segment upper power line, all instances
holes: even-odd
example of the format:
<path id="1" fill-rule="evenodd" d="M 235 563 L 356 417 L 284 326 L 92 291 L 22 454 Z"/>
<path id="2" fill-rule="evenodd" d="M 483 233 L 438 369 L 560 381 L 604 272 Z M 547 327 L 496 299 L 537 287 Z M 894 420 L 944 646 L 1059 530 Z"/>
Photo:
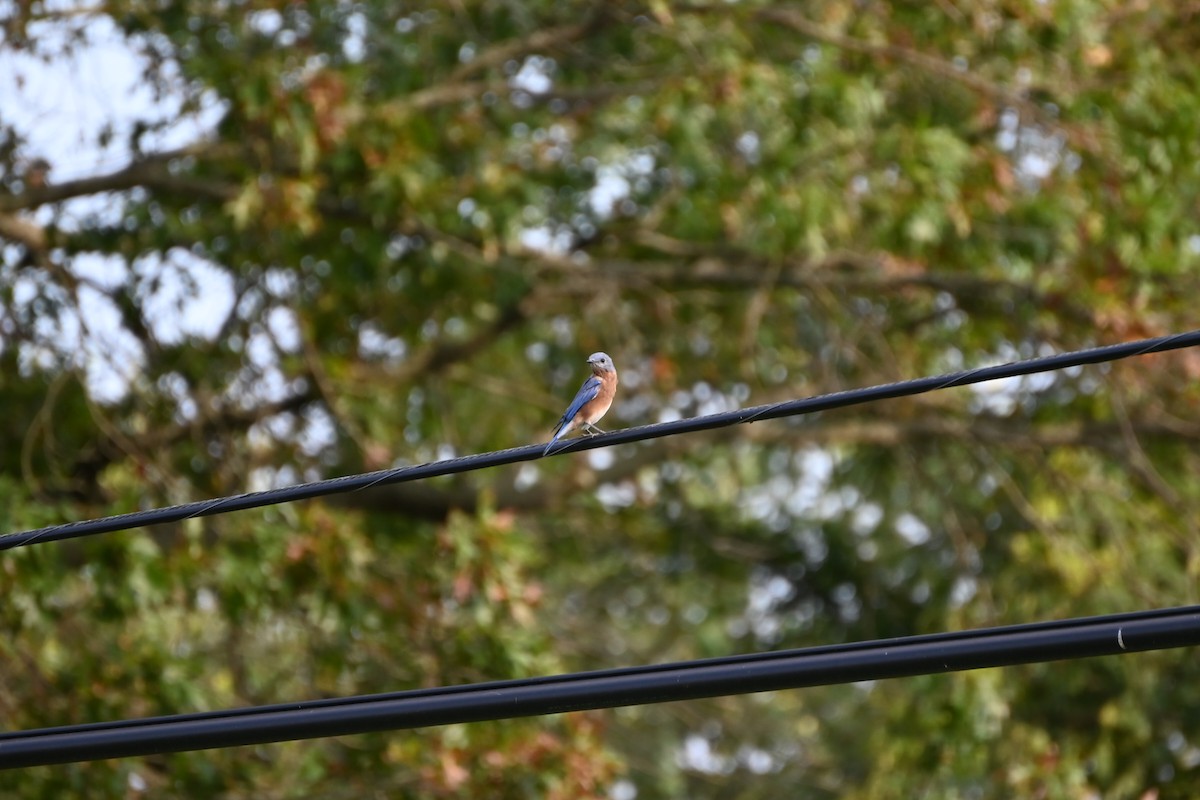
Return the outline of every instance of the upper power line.
<path id="1" fill-rule="evenodd" d="M 621 430 L 586 438 L 568 440 L 554 450 L 555 455 L 770 419 L 802 415 L 881 400 L 915 395 L 948 388 L 1185 348 L 1200 344 L 1200 330 L 1188 332 L 915 379 Z M 375 486 L 414 481 L 542 458 L 544 443 L 361 474 L 57 525 L 0 536 L 0 551 L 36 543 L 57 541 L 223 513 L 366 489 Z"/>

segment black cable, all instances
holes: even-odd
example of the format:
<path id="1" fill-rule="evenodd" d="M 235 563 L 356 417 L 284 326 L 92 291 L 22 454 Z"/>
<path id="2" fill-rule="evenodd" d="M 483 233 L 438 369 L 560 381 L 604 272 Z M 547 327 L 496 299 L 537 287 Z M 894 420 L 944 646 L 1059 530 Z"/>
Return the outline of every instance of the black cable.
<path id="1" fill-rule="evenodd" d="M 900 382 L 632 428 L 563 442 L 553 453 L 572 452 L 730 426 L 737 424 L 819 412 L 884 399 L 909 396 L 942 389 L 1195 346 L 1200 344 L 1200 330 Z M 153 509 L 7 534 L 0 538 L 0 551 L 40 542 L 56 541 L 324 496 L 532 460 L 543 457 L 543 443 L 434 462 Z"/>
<path id="2" fill-rule="evenodd" d="M 267 706 L 2 733 L 0 737 L 0 769 L 204 749 L 529 716 L 853 682 L 1200 645 L 1200 606 L 1175 608 L 700 660 L 696 661 Z"/>

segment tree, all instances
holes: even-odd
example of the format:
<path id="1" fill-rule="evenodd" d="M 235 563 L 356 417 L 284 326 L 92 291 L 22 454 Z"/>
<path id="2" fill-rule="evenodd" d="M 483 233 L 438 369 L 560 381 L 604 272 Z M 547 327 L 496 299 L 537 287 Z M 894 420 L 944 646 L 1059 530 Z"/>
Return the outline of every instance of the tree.
<path id="1" fill-rule="evenodd" d="M 644 423 L 1193 327 L 1200 88 L 1192 11 L 1178 5 L 746 3 L 168 4 L 114 1 L 83 9 L 22 5 L 7 22 L 7 48 L 33 57 L 66 58 L 98 31 L 113 31 L 139 58 L 160 105 L 90 134 L 127 152 L 127 165 L 65 180 L 30 167 L 53 155 L 5 117 L 1 205 L 5 422 L 0 427 L 5 531 L 543 440 L 598 349 L 613 354 L 623 381 L 608 426 Z M 1195 354 L 1182 353 L 645 445 L 4 554 L 3 708 L 13 729 L 387 690 L 1187 603 L 1196 577 Z M 827 796 L 1193 793 L 1197 784 L 1188 724 L 1200 700 L 1189 654 L 1167 653 L 516 722 L 124 761 L 0 776 L 7 790 L 31 796 L 66 790 L 291 795 L 385 792 L 416 796 L 778 796 L 781 786 Z M 181 119 L 212 122 L 180 143 Z"/>

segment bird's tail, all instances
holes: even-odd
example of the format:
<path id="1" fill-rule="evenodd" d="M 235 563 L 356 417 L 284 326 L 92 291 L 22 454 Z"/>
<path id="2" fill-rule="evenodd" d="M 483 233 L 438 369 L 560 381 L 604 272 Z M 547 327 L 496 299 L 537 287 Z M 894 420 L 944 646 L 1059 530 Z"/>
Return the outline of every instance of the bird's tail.
<path id="1" fill-rule="evenodd" d="M 555 428 L 552 439 L 548 442 L 543 451 L 543 456 L 547 455 L 555 444 L 569 429 L 565 416 Z"/>

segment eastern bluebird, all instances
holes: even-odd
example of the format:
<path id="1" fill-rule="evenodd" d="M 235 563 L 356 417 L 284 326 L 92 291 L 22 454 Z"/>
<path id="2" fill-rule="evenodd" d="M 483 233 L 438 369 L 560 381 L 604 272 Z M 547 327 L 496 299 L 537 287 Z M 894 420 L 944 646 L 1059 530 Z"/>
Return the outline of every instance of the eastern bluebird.
<path id="1" fill-rule="evenodd" d="M 595 352 L 588 358 L 587 363 L 591 366 L 593 374 L 584 382 L 571 403 L 557 424 L 554 435 L 543 451 L 543 455 L 548 454 L 552 446 L 563 436 L 581 427 L 590 435 L 604 432 L 595 425 L 609 409 L 614 398 L 618 380 L 617 372 L 611 358 L 605 352 Z"/>

